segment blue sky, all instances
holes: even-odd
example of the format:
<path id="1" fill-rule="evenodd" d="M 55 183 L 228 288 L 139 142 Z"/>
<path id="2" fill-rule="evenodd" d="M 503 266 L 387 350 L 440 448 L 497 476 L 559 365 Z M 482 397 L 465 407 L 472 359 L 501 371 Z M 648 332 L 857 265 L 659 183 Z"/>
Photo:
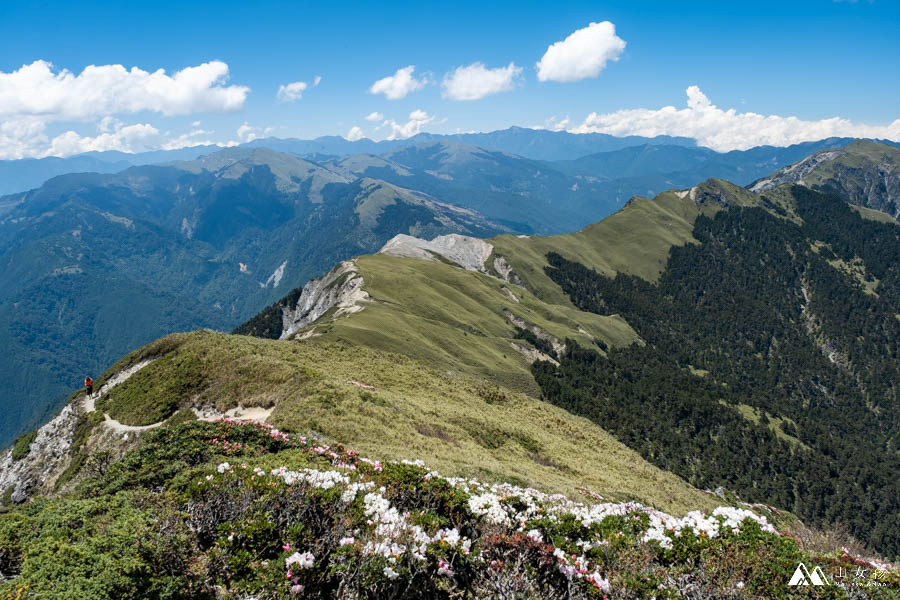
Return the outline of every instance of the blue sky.
<path id="1" fill-rule="evenodd" d="M 900 77 L 896 76 L 900 47 L 900 2 L 794 1 L 749 3 L 589 2 L 546 3 L 420 2 L 371 3 L 241 2 L 4 2 L 0 8 L 0 157 L 36 156 L 106 148 L 140 150 L 194 141 L 237 142 L 254 135 L 309 138 L 324 135 L 401 136 L 416 132 L 486 131 L 518 125 L 625 134 L 687 134 L 720 151 L 762 143 L 785 144 L 835 133 L 900 138 Z M 182 105 L 127 99 L 107 105 L 96 98 L 112 98 L 135 81 L 106 76 L 45 90 L 46 80 L 64 69 L 78 77 L 88 65 L 117 65 L 152 72 L 163 68 L 168 75 L 212 61 L 227 64 L 228 81 L 207 82 L 209 87 L 241 86 L 241 100 L 213 98 L 208 89 L 192 89 Z M 590 61 L 591 48 L 603 51 L 601 38 L 584 38 L 589 47 L 559 55 L 546 81 L 539 81 L 536 66 L 550 46 L 595 23 L 609 22 L 624 49 L 612 47 L 604 65 L 564 82 L 558 80 L 570 61 Z M 374 82 L 414 64 L 413 77 L 427 84 L 397 100 L 369 92 Z M 460 88 L 477 97 L 487 86 L 505 90 L 472 100 L 456 100 L 442 84 L 448 72 L 480 62 L 486 71 L 460 73 Z M 308 87 L 294 101 L 278 101 L 278 88 L 292 82 L 304 82 Z M 30 78 L 11 76 L 39 59 L 53 64 L 48 73 Z M 474 89 L 462 75 L 476 77 L 483 87 Z M 54 93 L 62 94 L 56 103 L 41 104 Z M 686 110 L 690 85 L 693 110 Z M 364 120 L 373 112 L 383 118 Z"/>

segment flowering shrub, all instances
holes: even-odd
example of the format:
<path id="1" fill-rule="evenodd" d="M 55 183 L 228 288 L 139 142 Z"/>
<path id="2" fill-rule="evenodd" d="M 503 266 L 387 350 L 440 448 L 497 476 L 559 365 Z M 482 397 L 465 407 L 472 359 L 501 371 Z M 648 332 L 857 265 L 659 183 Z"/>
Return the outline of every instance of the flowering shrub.
<path id="1" fill-rule="evenodd" d="M 535 599 L 721 597 L 790 597 L 786 579 L 799 561 L 816 562 L 802 554 L 792 539 L 778 534 L 766 519 L 742 508 L 723 506 L 706 515 L 696 511 L 679 518 L 635 502 L 587 504 L 515 485 L 444 476 L 418 461 L 379 463 L 263 424 L 226 421 L 177 425 L 148 435 L 145 444 L 79 489 L 98 498 L 89 504 L 94 512 L 61 519 L 52 511 L 72 509 L 49 502 L 37 513 L 19 513 L 0 530 L 0 565 L 15 565 L 16 585 L 30 585 L 41 598 L 122 598 L 122 590 L 133 589 L 140 598 L 208 598 L 268 600 L 298 598 L 531 598 Z M 59 541 L 39 541 L 61 534 L 96 549 L 114 538 L 129 558 L 128 566 L 98 551 L 91 555 L 59 552 Z M 112 535 L 104 523 L 105 502 L 115 506 L 123 523 L 140 523 L 139 534 L 123 528 Z M 829 565 L 851 565 L 858 558 L 833 556 Z M 841 598 L 841 588 L 831 587 L 821 596 Z M 39 522 L 67 524 L 31 527 Z M 894 572 L 885 581 L 897 583 Z"/>

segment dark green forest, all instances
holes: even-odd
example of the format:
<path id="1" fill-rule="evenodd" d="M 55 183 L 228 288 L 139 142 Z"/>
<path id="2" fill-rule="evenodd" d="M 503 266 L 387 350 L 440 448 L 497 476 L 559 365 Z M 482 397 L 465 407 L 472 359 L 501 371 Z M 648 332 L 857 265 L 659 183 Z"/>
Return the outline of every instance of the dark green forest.
<path id="1" fill-rule="evenodd" d="M 752 502 L 764 502 L 793 511 L 805 521 L 822 526 L 846 525 L 854 536 L 890 558 L 900 555 L 900 471 L 898 413 L 900 314 L 900 226 L 863 219 L 841 199 L 795 186 L 790 192 L 801 224 L 761 208 L 733 208 L 697 218 L 693 234 L 698 243 L 673 248 L 657 284 L 627 275 L 605 276 L 551 252 L 547 272 L 582 310 L 624 316 L 645 342 L 600 353 L 570 341 L 559 366 L 537 361 L 532 370 L 546 400 L 595 421 L 652 462 L 704 488 L 726 487 Z M 855 273 L 843 265 L 857 264 Z"/>

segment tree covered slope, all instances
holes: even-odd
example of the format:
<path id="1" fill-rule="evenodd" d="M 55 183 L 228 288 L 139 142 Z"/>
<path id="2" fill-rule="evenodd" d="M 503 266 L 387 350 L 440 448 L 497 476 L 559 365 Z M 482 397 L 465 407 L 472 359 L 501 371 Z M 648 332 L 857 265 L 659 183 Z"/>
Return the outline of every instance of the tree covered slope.
<path id="1" fill-rule="evenodd" d="M 789 190 L 798 222 L 758 207 L 726 210 L 696 219 L 693 234 L 699 243 L 673 248 L 663 272 L 655 283 L 622 273 L 610 277 L 551 252 L 546 272 L 582 310 L 623 316 L 647 344 L 612 350 L 605 356 L 575 347 L 562 358 L 559 367 L 539 362 L 532 368 L 546 398 L 575 413 L 593 418 L 651 461 L 701 486 L 724 485 L 750 498 L 788 508 L 811 522 L 847 524 L 855 535 L 892 556 L 900 552 L 898 428 L 898 402 L 900 317 L 900 226 L 864 220 L 841 199 L 796 187 Z"/>

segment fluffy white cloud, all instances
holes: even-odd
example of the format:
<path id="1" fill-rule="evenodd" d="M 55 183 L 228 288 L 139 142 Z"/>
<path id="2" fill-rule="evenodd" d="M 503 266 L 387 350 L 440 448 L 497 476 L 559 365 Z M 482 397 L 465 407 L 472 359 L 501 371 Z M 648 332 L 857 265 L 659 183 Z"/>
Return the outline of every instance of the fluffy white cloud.
<path id="1" fill-rule="evenodd" d="M 318 85 L 321 81 L 322 77 L 318 75 L 314 77 L 312 84 L 308 84 L 304 81 L 297 81 L 280 85 L 275 97 L 280 102 L 293 102 L 301 99 L 304 91 Z"/>
<path id="2" fill-rule="evenodd" d="M 372 122 L 383 121 L 384 117 L 383 113 L 375 111 L 366 116 L 365 120 Z"/>
<path id="3" fill-rule="evenodd" d="M 386 138 L 390 140 L 407 138 L 422 132 L 427 125 L 435 121 L 435 117 L 419 109 L 410 113 L 408 123 L 400 124 L 393 120 L 386 120 L 383 125 L 391 127 L 391 134 Z"/>
<path id="4" fill-rule="evenodd" d="M 15 159 L 38 156 L 45 148 L 48 142 L 45 132 L 45 124 L 38 119 L 26 117 L 8 121 L 0 121 L 0 159 Z"/>
<path id="5" fill-rule="evenodd" d="M 168 74 L 162 69 L 150 72 L 134 67 L 127 69 L 120 64 L 87 66 L 78 74 L 65 69 L 57 70 L 48 61 L 39 60 L 10 72 L 0 72 L 0 157 L 13 159 L 25 157 L 64 156 L 87 151 L 119 150 L 126 152 L 137 152 L 172 144 L 187 144 L 194 132 L 165 141 L 155 126 L 145 123 L 126 125 L 112 115 L 150 111 L 168 116 L 207 112 L 231 112 L 242 108 L 250 91 L 249 87 L 228 84 L 229 68 L 225 62 L 212 61 Z M 96 137 L 69 130 L 50 139 L 46 132 L 49 123 L 95 121 L 100 132 Z"/>
<path id="6" fill-rule="evenodd" d="M 441 96 L 455 100 L 477 100 L 496 93 L 513 89 L 522 72 L 522 68 L 511 62 L 508 66 L 489 69 L 480 61 L 467 66 L 460 66 L 445 75 L 442 85 L 443 91 Z"/>
<path id="7" fill-rule="evenodd" d="M 215 131 L 199 129 L 195 129 L 189 132 L 167 140 L 160 146 L 164 150 L 171 150 L 201 145 L 222 145 L 208 138 L 204 139 L 200 136 L 208 136 L 214 134 Z M 195 122 L 194 126 L 199 127 Z"/>
<path id="8" fill-rule="evenodd" d="M 551 45 L 537 64 L 538 80 L 543 81 L 572 82 L 587 78 L 596 78 L 609 61 L 617 61 L 627 43 L 616 35 L 614 24 L 608 21 L 598 23 L 590 23 L 588 27 L 577 30 L 564 39 Z"/>
<path id="9" fill-rule="evenodd" d="M 357 141 L 365 137 L 362 129 L 357 126 L 353 126 L 348 132 L 345 136 L 347 140 L 352 142 Z"/>
<path id="10" fill-rule="evenodd" d="M 280 85 L 276 95 L 279 102 L 292 102 L 302 98 L 302 93 L 307 89 L 308 85 L 306 82 L 301 81 L 297 81 L 291 83 Z"/>
<path id="11" fill-rule="evenodd" d="M 398 69 L 394 75 L 377 80 L 369 89 L 369 93 L 374 94 L 384 94 L 387 99 L 394 100 L 403 98 L 410 93 L 420 90 L 429 82 L 427 76 L 417 79 L 412 75 L 415 69 L 415 65 L 411 65 L 404 68 Z"/>
<path id="12" fill-rule="evenodd" d="M 39 117 L 43 122 L 89 120 L 113 114 L 151 111 L 169 115 L 181 115 L 199 112 L 229 112 L 241 109 L 250 90 L 246 86 L 226 85 L 229 74 L 228 65 L 218 60 L 179 70 L 170 76 L 162 68 L 151 73 L 133 66 L 129 71 L 120 64 L 88 66 L 78 75 L 64 69 L 55 73 L 50 62 L 39 60 L 8 73 L 0 71 L 0 118 Z"/>
<path id="13" fill-rule="evenodd" d="M 605 114 L 591 113 L 582 124 L 569 130 L 576 133 L 597 132 L 620 136 L 634 135 L 645 136 L 669 135 L 695 138 L 699 144 L 720 151 L 740 150 L 760 145 L 784 146 L 831 137 L 856 137 L 879 138 L 900 141 L 900 118 L 885 126 L 865 125 L 837 117 L 815 121 L 807 121 L 791 116 L 765 115 L 749 112 L 740 113 L 733 108 L 726 110 L 716 107 L 696 85 L 687 88 L 687 107 L 682 109 L 669 106 L 658 109 L 628 109 Z"/>
<path id="14" fill-rule="evenodd" d="M 92 151 L 106 151 L 115 150 L 125 152 L 139 152 L 151 149 L 153 143 L 157 142 L 159 137 L 159 131 L 150 124 L 137 124 L 125 126 L 118 124 L 113 130 L 101 133 L 95 137 L 81 136 L 73 131 L 68 131 L 55 137 L 50 143 L 49 147 L 42 156 L 65 156 Z"/>

